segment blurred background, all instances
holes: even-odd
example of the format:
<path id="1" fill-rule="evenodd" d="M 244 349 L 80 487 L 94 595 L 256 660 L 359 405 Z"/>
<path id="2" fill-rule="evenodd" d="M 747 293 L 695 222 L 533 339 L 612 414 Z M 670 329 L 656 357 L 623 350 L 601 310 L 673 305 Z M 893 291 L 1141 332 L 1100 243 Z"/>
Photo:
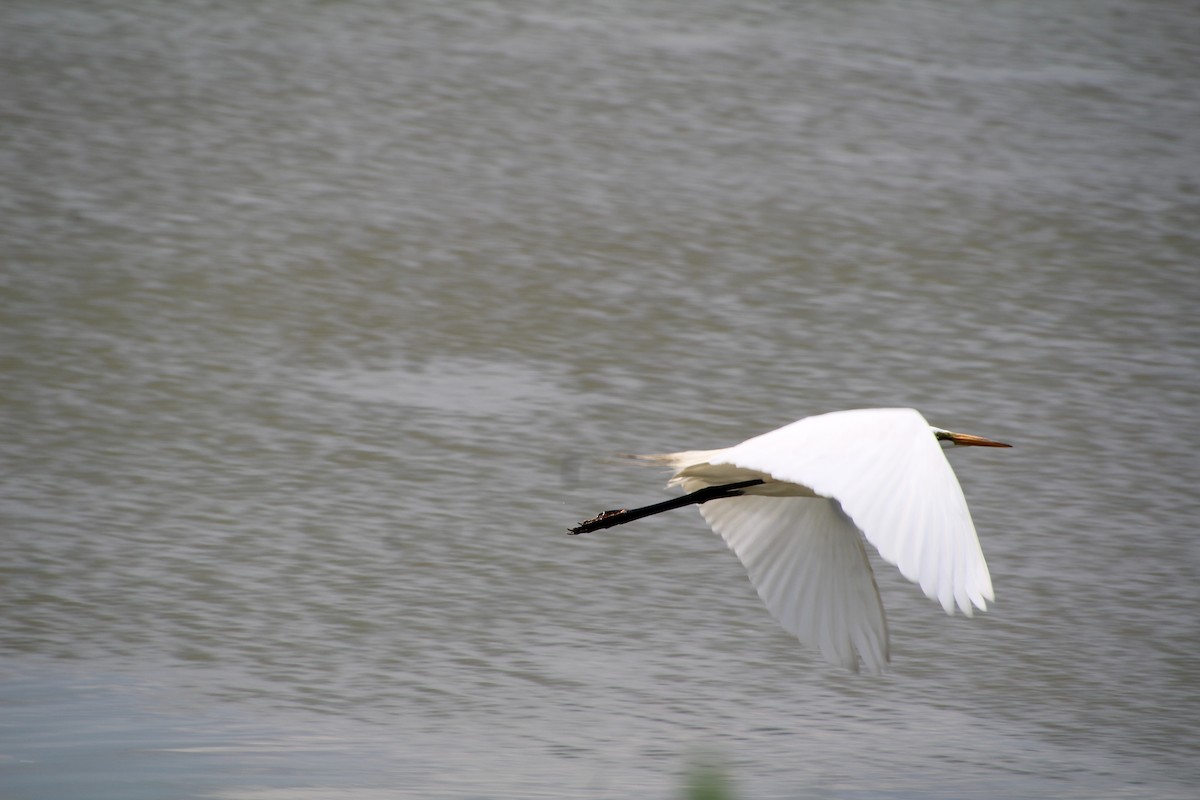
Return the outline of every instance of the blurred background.
<path id="1" fill-rule="evenodd" d="M 1192 2 L 681 2 L 112 2 L 6 0 L 0 8 L 0 785 L 5 798 L 679 797 L 698 762 L 737 798 L 1191 797 L 1200 776 L 1200 550 L 1196 528 L 1200 433 L 1200 9 Z M 892 670 L 881 679 L 841 672 L 785 634 L 764 610 L 736 559 L 690 510 L 575 539 L 565 529 L 604 509 L 664 500 L 663 476 L 606 459 L 612 454 L 724 446 L 807 415 L 847 407 L 914 405 L 936 426 L 1012 441 L 1014 450 L 953 453 L 998 594 L 987 615 L 948 617 L 886 563 L 875 567 L 892 632 Z"/>

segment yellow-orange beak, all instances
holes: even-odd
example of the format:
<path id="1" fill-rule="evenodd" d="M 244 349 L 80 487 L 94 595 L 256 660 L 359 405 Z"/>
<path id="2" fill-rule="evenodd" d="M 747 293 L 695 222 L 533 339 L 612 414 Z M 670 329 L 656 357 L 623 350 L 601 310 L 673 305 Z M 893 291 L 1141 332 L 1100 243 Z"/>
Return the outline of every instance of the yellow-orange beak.
<path id="1" fill-rule="evenodd" d="M 1007 448 L 1013 445 L 975 435 L 947 431 L 940 437 L 952 442 L 955 446 L 974 446 L 997 447 Z"/>

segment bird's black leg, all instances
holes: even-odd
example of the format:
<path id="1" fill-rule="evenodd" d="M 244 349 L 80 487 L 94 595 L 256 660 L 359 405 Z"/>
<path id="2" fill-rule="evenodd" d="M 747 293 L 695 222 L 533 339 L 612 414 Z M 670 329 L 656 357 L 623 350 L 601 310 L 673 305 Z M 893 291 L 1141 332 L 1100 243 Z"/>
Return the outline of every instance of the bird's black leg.
<path id="1" fill-rule="evenodd" d="M 633 509 L 624 509 L 605 511 L 569 530 L 571 536 L 612 527 L 677 508 L 695 504 L 701 504 L 712 500 L 740 496 L 747 487 L 764 483 L 760 478 L 745 481 L 715 486 L 709 486 L 688 494 L 659 503 Z"/>

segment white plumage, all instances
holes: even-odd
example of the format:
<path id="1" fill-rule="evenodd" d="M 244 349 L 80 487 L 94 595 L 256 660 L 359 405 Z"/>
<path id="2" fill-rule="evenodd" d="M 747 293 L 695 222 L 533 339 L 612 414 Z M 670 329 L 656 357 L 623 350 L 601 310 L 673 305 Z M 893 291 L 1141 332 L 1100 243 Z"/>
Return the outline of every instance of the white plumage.
<path id="1" fill-rule="evenodd" d="M 888 628 L 862 537 L 950 614 L 956 607 L 968 616 L 994 598 L 990 576 L 962 490 L 942 450 L 941 443 L 1008 447 L 992 440 L 933 428 L 913 409 L 859 409 L 809 417 L 725 449 L 639 456 L 642 461 L 674 468 L 670 483 L 702 497 L 630 511 L 608 512 L 574 530 L 584 532 L 634 519 L 687 502 L 700 503 L 701 514 L 740 559 L 765 605 L 782 626 L 802 642 L 818 648 L 827 660 L 857 672 L 860 659 L 869 671 L 880 673 L 889 659 Z"/>

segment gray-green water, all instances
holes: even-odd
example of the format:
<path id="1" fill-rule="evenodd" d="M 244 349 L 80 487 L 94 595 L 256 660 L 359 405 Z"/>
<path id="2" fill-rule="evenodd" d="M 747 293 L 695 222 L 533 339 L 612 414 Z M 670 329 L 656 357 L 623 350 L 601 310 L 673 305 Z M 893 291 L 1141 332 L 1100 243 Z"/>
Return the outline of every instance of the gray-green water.
<path id="1" fill-rule="evenodd" d="M 693 760 L 720 761 L 743 798 L 1189 797 L 1200 777 L 1200 546 L 1197 542 L 1200 363 L 1200 9 L 1178 2 L 536 3 L 5 2 L 0 12 L 0 791 L 6 798 L 675 797 Z M 881 679 L 843 674 L 783 634 L 761 606 L 737 561 L 690 511 L 576 539 L 565 528 L 602 509 L 662 499 L 658 477 L 602 460 L 609 454 L 725 445 L 810 413 L 872 405 L 915 405 L 935 424 L 1015 442 L 1013 451 L 955 453 L 997 589 L 995 608 L 977 619 L 949 618 L 886 565 L 875 565 L 893 633 L 893 670 Z"/>

